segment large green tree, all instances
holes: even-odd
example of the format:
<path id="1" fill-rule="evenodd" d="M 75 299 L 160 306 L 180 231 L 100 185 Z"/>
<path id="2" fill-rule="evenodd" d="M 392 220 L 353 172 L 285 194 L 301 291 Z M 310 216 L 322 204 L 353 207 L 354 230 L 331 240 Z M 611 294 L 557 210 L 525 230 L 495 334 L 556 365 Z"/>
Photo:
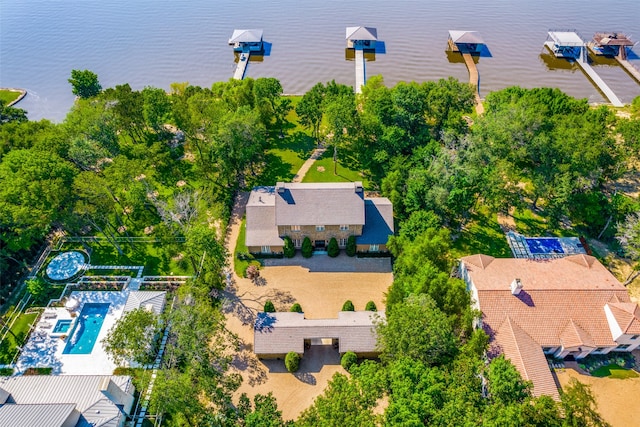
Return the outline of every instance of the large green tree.
<path id="1" fill-rule="evenodd" d="M 159 317 L 153 312 L 144 308 L 138 308 L 124 314 L 103 340 L 103 344 L 106 352 L 114 361 L 118 365 L 122 365 L 133 362 L 140 365 L 151 363 L 155 355 L 154 352 L 156 348 L 155 342 L 156 336 L 159 331 Z"/>
<path id="2" fill-rule="evenodd" d="M 101 92 L 102 88 L 98 80 L 98 75 L 89 70 L 77 70 L 75 69 L 71 71 L 71 78 L 67 80 L 72 86 L 72 90 L 73 94 L 81 98 L 89 98 L 97 96 Z"/>

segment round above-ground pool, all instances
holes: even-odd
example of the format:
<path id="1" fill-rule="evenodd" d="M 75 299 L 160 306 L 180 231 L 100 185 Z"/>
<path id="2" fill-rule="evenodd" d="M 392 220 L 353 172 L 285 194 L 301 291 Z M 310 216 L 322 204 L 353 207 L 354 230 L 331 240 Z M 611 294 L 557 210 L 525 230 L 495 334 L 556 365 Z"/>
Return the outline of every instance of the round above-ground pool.
<path id="1" fill-rule="evenodd" d="M 65 252 L 58 255 L 51 260 L 46 269 L 46 273 L 49 278 L 56 281 L 61 281 L 69 279 L 78 273 L 85 265 L 85 257 L 83 253 L 76 251 L 68 251 L 70 252 Z"/>

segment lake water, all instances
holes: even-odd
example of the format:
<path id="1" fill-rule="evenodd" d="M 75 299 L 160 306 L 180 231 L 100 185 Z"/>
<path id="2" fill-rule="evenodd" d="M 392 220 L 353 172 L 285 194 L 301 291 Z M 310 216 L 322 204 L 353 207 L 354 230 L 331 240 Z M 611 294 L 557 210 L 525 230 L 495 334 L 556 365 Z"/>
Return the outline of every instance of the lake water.
<path id="1" fill-rule="evenodd" d="M 469 79 L 463 62 L 450 62 L 446 53 L 448 29 L 480 31 L 488 46 L 492 57 L 482 57 L 479 62 L 482 95 L 511 85 L 558 87 L 573 96 L 587 98 L 592 102 L 604 102 L 603 97 L 577 66 L 552 58 L 543 47 L 548 29 L 576 29 L 589 40 L 595 31 L 621 31 L 640 41 L 640 6 L 637 0 L 619 0 L 613 4 L 592 0 L 445 0 L 343 1 L 331 0 L 231 1 L 209 0 L 3 0 L 0 4 L 0 86 L 25 88 L 30 94 L 16 106 L 27 110 L 31 119 L 47 118 L 60 122 L 74 101 L 68 81 L 71 69 L 89 69 L 97 73 L 103 88 L 129 82 L 135 90 L 148 85 L 169 89 L 170 82 L 185 81 L 202 86 L 231 78 L 234 67 L 234 54 L 226 42 L 235 28 L 263 28 L 265 40 L 272 44 L 271 54 L 261 62 L 248 64 L 247 77 L 273 76 L 281 81 L 286 93 L 302 93 L 319 81 L 335 81 L 354 85 L 354 62 L 345 60 L 345 26 L 361 25 L 376 27 L 387 52 L 366 65 L 368 76 L 382 74 L 387 85 L 409 80 L 424 81 L 453 76 L 464 81 Z M 596 64 L 597 71 L 623 101 L 628 102 L 640 94 L 640 85 L 611 60 Z M 640 46 L 635 46 L 631 61 L 640 69 Z"/>

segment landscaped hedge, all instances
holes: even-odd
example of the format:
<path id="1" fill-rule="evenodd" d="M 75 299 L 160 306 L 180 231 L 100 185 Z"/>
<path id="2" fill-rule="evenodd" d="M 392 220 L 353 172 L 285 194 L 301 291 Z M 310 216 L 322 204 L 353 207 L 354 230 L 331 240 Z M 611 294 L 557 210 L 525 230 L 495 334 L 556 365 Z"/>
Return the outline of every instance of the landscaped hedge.
<path id="1" fill-rule="evenodd" d="M 309 237 L 305 237 L 303 241 L 302 248 L 301 247 L 302 256 L 305 258 L 309 258 L 312 256 L 313 252 L 313 247 L 311 241 Z"/>
<path id="2" fill-rule="evenodd" d="M 267 313 L 271 313 L 276 312 L 275 306 L 271 300 L 267 300 L 264 305 L 264 312 Z"/>
<path id="3" fill-rule="evenodd" d="M 284 252 L 284 256 L 287 258 L 293 258 L 295 255 L 296 250 L 292 240 L 289 236 L 285 236 L 284 241 L 284 249 L 283 247 Z"/>
<path id="4" fill-rule="evenodd" d="M 342 307 L 342 311 L 355 311 L 354 305 L 353 304 L 351 300 L 346 300 Z"/>
<path id="5" fill-rule="evenodd" d="M 327 249 L 328 256 L 331 257 L 336 257 L 338 256 L 340 251 L 338 243 L 335 237 L 332 237 L 329 242 Z"/>
<path id="6" fill-rule="evenodd" d="M 355 353 L 351 351 L 347 351 L 342 357 L 341 360 L 341 364 L 342 366 L 345 370 L 350 371 L 350 368 L 357 363 L 357 358 L 358 360 L 356 353 Z"/>
<path id="7" fill-rule="evenodd" d="M 365 307 L 366 312 L 367 311 L 371 311 L 376 312 L 377 310 L 376 304 L 372 301 L 368 301 Z"/>
<path id="8" fill-rule="evenodd" d="M 293 304 L 290 310 L 290 312 L 292 312 L 303 313 L 303 312 L 302 308 L 300 304 L 296 302 L 296 303 Z"/>
<path id="9" fill-rule="evenodd" d="M 285 358 L 285 365 L 286 369 L 290 372 L 296 372 L 299 368 L 301 358 L 299 354 L 295 352 L 288 352 Z"/>
<path id="10" fill-rule="evenodd" d="M 356 254 L 357 249 L 356 240 L 355 236 L 352 235 L 348 237 L 347 241 L 346 250 L 346 254 L 351 257 L 355 256 Z"/>
<path id="11" fill-rule="evenodd" d="M 391 254 L 388 252 L 357 252 L 357 257 L 360 258 L 386 258 L 391 257 Z"/>

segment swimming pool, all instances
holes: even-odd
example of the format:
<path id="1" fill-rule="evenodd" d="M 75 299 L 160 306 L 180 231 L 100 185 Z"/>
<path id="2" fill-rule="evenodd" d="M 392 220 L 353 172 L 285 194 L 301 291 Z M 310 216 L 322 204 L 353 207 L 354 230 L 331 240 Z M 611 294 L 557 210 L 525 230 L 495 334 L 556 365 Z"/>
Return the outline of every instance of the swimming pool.
<path id="1" fill-rule="evenodd" d="M 63 354 L 90 354 L 92 351 L 110 305 L 109 303 L 85 303 L 81 312 L 72 331 L 69 335 L 68 341 L 63 351 Z"/>
<path id="2" fill-rule="evenodd" d="M 64 334 L 68 332 L 71 324 L 73 320 L 65 319 L 60 319 L 62 320 L 58 320 L 52 331 L 53 334 Z"/>
<path id="3" fill-rule="evenodd" d="M 525 238 L 528 247 L 531 254 L 561 254 L 565 253 L 565 252 L 558 238 Z"/>

